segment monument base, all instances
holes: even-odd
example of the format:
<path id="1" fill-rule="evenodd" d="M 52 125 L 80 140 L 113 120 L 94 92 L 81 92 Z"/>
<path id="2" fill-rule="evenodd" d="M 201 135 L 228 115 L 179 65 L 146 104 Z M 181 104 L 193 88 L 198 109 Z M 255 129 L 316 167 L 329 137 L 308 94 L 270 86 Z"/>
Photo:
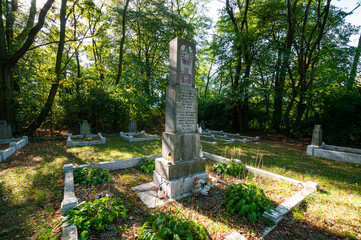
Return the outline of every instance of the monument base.
<path id="1" fill-rule="evenodd" d="M 155 161 L 155 170 L 158 174 L 162 176 L 168 180 L 178 179 L 179 178 L 192 175 L 201 172 L 205 172 L 206 170 L 206 162 L 205 158 L 200 157 L 198 158 L 186 161 L 181 161 L 174 163 L 170 162 L 163 158 L 157 158 Z"/>
<path id="2" fill-rule="evenodd" d="M 170 180 L 168 180 L 154 171 L 153 176 L 153 182 L 157 187 L 161 188 L 168 197 L 172 199 L 179 199 L 188 196 L 194 189 L 195 184 L 196 180 L 197 177 L 206 181 L 209 176 L 210 175 L 206 172 L 201 172 L 184 177 L 176 179 Z"/>

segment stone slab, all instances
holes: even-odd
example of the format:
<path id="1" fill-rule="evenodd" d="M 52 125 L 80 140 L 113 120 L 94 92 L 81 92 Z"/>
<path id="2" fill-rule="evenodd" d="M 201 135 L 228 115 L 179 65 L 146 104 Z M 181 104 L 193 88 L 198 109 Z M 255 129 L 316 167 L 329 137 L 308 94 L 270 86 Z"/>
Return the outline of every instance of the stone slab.
<path id="1" fill-rule="evenodd" d="M 229 162 L 232 160 L 221 156 L 203 151 L 202 150 L 203 156 L 204 157 L 210 160 L 218 162 Z M 234 159 L 235 162 L 239 164 L 242 164 L 242 161 L 237 159 Z"/>
<path id="2" fill-rule="evenodd" d="M 7 125 L 7 121 L 4 120 L 0 120 L 0 139 L 8 139 L 12 137 L 12 132 L 11 127 L 8 123 Z"/>
<path id="3" fill-rule="evenodd" d="M 134 158 L 133 158 L 118 160 L 104 162 L 94 163 L 92 166 L 93 167 L 98 167 L 104 169 L 108 169 L 106 170 L 112 171 L 120 169 L 124 169 L 133 167 L 137 166 L 143 157 L 136 157 Z M 145 157 L 150 160 L 153 160 L 157 158 L 161 157 L 161 154 L 155 154 L 157 155 L 153 155 L 145 156 Z M 92 164 L 83 164 L 85 165 L 81 165 L 74 167 L 74 169 L 78 169 L 87 168 L 91 166 L 91 165 Z"/>
<path id="4" fill-rule="evenodd" d="M 322 130 L 321 125 L 315 125 L 313 130 L 312 139 L 311 145 L 320 146 L 322 145 Z"/>
<path id="5" fill-rule="evenodd" d="M 169 86 L 166 90 L 166 117 L 165 132 L 172 133 L 196 133 L 197 129 L 198 114 L 198 92 L 196 88 L 185 86 L 177 86 Z"/>
<path id="6" fill-rule="evenodd" d="M 322 147 L 327 150 L 344 151 L 344 152 L 357 153 L 361 154 L 361 149 L 350 148 L 346 147 L 337 146 L 324 144 L 323 143 Z"/>
<path id="7" fill-rule="evenodd" d="M 170 181 L 166 179 L 160 175 L 155 171 L 154 170 L 153 176 L 153 180 L 154 184 L 158 187 L 161 187 L 164 192 L 166 193 L 169 198 L 174 199 L 179 199 L 188 196 L 194 189 L 195 184 L 195 180 L 197 177 L 206 181 L 209 176 L 210 175 L 206 172 L 199 173 L 191 175 L 177 179 L 170 180 Z"/>
<path id="8" fill-rule="evenodd" d="M 306 154 L 307 156 L 311 156 L 323 158 L 337 161 L 361 164 L 361 155 L 352 153 L 342 152 L 325 149 L 324 148 L 325 145 L 319 146 L 312 145 L 308 145 L 307 147 Z"/>
<path id="9" fill-rule="evenodd" d="M 77 227 L 75 223 L 74 224 L 62 228 L 62 240 L 78 240 Z"/>
<path id="10" fill-rule="evenodd" d="M 78 200 L 75 196 L 74 185 L 74 178 L 73 174 L 74 172 L 74 168 L 72 164 L 66 164 L 63 166 L 64 178 L 64 195 L 63 200 L 61 204 L 61 214 L 63 215 L 68 211 L 73 208 L 78 204 Z"/>
<path id="11" fill-rule="evenodd" d="M 91 134 L 91 129 L 90 125 L 87 120 L 83 120 L 83 121 L 80 125 L 80 135 L 86 135 Z"/>
<path id="12" fill-rule="evenodd" d="M 148 183 L 132 187 L 132 190 L 136 191 L 141 200 L 148 206 L 146 207 L 153 208 L 166 204 L 172 201 L 174 201 L 173 199 L 165 198 L 159 198 L 158 193 L 158 188 L 153 182 L 149 182 L 151 183 Z"/>
<path id="13" fill-rule="evenodd" d="M 158 174 L 162 176 L 168 180 L 176 179 L 197 173 L 206 171 L 206 162 L 204 158 L 199 157 L 199 158 L 187 161 L 183 161 L 174 163 L 170 162 L 163 158 L 157 158 L 155 161 L 155 170 Z"/>
<path id="14" fill-rule="evenodd" d="M 177 37 L 170 42 L 170 49 L 169 66 L 170 64 L 169 84 L 170 86 L 179 85 L 184 85 L 194 87 L 195 85 L 195 66 L 196 46 L 194 42 L 180 38 L 181 37 Z"/>
<path id="15" fill-rule="evenodd" d="M 277 224 L 282 220 L 283 216 L 289 212 L 294 208 L 300 204 L 304 199 L 304 198 L 312 193 L 313 192 L 306 189 L 304 189 L 299 192 L 278 206 L 275 210 L 271 210 L 271 213 L 265 212 L 264 212 L 262 216 L 267 218 Z"/>
<path id="16" fill-rule="evenodd" d="M 128 126 L 128 132 L 132 132 L 133 133 L 137 132 L 137 126 L 135 121 L 134 120 L 130 120 Z"/>
<path id="17" fill-rule="evenodd" d="M 163 132 L 162 135 L 162 157 L 173 163 L 195 159 L 200 157 L 200 134 L 196 133 L 181 134 L 177 133 L 177 134 L 173 133 Z"/>
<path id="18" fill-rule="evenodd" d="M 16 152 L 16 147 L 9 147 L 9 148 L 5 150 L 1 150 L 0 153 L 0 162 L 5 160 Z"/>
<path id="19" fill-rule="evenodd" d="M 245 237 L 238 232 L 232 232 L 232 233 L 225 237 L 224 240 L 247 240 Z"/>

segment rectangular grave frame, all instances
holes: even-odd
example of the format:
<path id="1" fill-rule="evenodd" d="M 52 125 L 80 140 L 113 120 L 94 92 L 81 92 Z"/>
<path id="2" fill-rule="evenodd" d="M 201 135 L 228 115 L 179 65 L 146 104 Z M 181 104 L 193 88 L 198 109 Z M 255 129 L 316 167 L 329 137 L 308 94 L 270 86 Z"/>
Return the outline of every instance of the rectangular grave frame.
<path id="1" fill-rule="evenodd" d="M 321 146 L 311 145 L 307 145 L 306 155 L 316 157 L 333 160 L 335 161 L 346 162 L 352 163 L 361 164 L 361 149 L 357 149 L 345 147 L 330 145 L 328 145 L 323 142 Z"/>
<path id="2" fill-rule="evenodd" d="M 21 137 L 23 138 L 16 138 L 4 139 L 0 139 L 0 144 L 9 144 L 9 148 L 8 148 L 4 150 L 0 150 L 0 162 L 4 161 L 15 153 L 15 152 L 23 147 L 28 144 L 28 137 L 26 136 Z"/>
<path id="3" fill-rule="evenodd" d="M 84 136 L 84 135 L 76 135 L 68 134 L 68 137 L 66 143 L 67 148 L 75 147 L 86 146 L 95 145 L 106 144 L 106 138 L 101 135 L 101 133 L 97 133 L 99 134 L 91 134 L 85 135 L 86 139 L 87 138 L 91 138 L 100 137 L 100 140 L 86 141 L 73 142 L 71 139 L 80 139 L 84 138 Z"/>
<path id="4" fill-rule="evenodd" d="M 206 130 L 201 133 L 201 137 L 214 139 L 222 141 L 224 141 L 224 143 L 220 143 L 215 141 L 211 142 L 212 141 L 207 141 L 201 140 L 202 143 L 213 145 L 219 145 L 230 144 L 238 142 L 248 143 L 251 142 L 259 141 L 260 137 L 258 136 L 254 137 L 246 136 L 242 136 L 238 133 L 235 134 L 223 132 L 222 130 L 219 131 L 206 129 Z"/>
<path id="5" fill-rule="evenodd" d="M 245 165 L 248 170 L 254 174 L 263 177 L 279 181 L 285 181 L 295 186 L 303 186 L 303 189 L 298 192 L 282 203 L 271 214 L 264 212 L 262 216 L 267 218 L 274 222 L 274 225 L 266 229 L 262 235 L 263 237 L 273 230 L 287 213 L 300 204 L 309 195 L 318 191 L 319 186 L 317 183 L 309 181 L 304 182 L 253 167 Z M 74 166 L 71 164 L 66 164 L 63 166 L 64 180 L 64 197 L 61 206 L 61 214 L 63 215 L 68 211 L 77 206 L 78 200 L 75 195 L 74 184 L 74 172 L 76 169 L 80 169 L 92 167 L 98 167 L 112 171 L 130 168 L 137 166 L 143 157 L 136 157 L 127 159 L 104 162 Z M 77 228 L 75 224 L 62 228 L 62 240 L 68 240 L 77 239 Z M 229 162 L 233 160 L 227 158 L 206 152 L 203 152 L 203 156 L 211 161 L 220 162 Z M 146 156 L 147 159 L 152 160 L 161 157 L 162 153 L 154 155 Z M 241 160 L 234 160 L 238 164 L 242 164 Z M 131 189 L 136 190 L 138 186 L 136 186 Z M 225 240 L 228 239 L 226 235 Z"/>
<path id="6" fill-rule="evenodd" d="M 129 142 L 139 142 L 150 141 L 154 141 L 158 139 L 157 134 L 151 135 L 152 134 L 147 134 L 144 130 L 140 132 L 126 132 L 128 133 L 120 132 L 119 134 L 121 139 L 125 140 Z M 134 136 L 139 136 L 141 135 L 145 135 L 148 137 L 140 138 L 134 138 Z"/>

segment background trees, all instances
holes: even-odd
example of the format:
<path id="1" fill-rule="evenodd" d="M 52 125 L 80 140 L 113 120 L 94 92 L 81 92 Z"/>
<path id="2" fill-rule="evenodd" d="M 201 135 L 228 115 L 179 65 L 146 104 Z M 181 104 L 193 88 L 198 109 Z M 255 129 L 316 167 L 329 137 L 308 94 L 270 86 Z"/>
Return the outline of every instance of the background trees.
<path id="1" fill-rule="evenodd" d="M 349 144 L 361 138 L 357 114 L 360 110 L 360 84 L 359 65 L 360 47 L 349 46 L 349 37 L 353 34 L 360 34 L 357 28 L 345 23 L 345 17 L 349 14 L 333 6 L 330 0 L 226 0 L 219 21 L 213 24 L 206 15 L 205 0 L 190 1 L 144 0 L 115 0 L 111 1 L 89 0 L 47 1 L 40 12 L 34 0 L 27 6 L 24 1 L 1 1 L 0 36 L 1 67 L 0 118 L 9 121 L 15 130 L 33 132 L 41 125 L 76 131 L 80 120 L 88 119 L 96 130 L 112 132 L 125 130 L 129 119 L 136 119 L 139 125 L 144 128 L 163 129 L 165 108 L 165 89 L 168 84 L 168 42 L 177 36 L 197 41 L 197 86 L 199 90 L 199 120 L 204 120 L 207 127 L 239 132 L 258 130 L 270 132 L 279 132 L 298 137 L 307 136 L 315 123 L 324 123 L 325 137 L 336 140 L 332 135 L 342 137 Z"/>

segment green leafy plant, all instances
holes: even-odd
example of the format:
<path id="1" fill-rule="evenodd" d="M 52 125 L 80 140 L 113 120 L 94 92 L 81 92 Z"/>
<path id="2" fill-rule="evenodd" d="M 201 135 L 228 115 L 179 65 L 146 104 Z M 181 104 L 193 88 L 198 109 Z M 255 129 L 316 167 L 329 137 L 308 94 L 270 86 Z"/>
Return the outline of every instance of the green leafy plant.
<path id="1" fill-rule="evenodd" d="M 202 224 L 197 224 L 193 221 L 175 216 L 170 213 L 163 213 L 151 215 L 150 219 L 142 225 L 140 236 L 139 234 L 138 240 L 173 240 L 188 239 L 186 240 L 197 239 L 209 239 L 208 235 L 205 228 Z"/>
<path id="2" fill-rule="evenodd" d="M 236 177 L 240 178 L 244 178 L 248 172 L 247 168 L 242 164 L 237 164 L 233 159 L 231 162 L 223 163 L 225 162 L 220 162 L 216 163 L 212 166 L 212 170 L 213 170 L 218 174 L 225 174 Z"/>
<path id="3" fill-rule="evenodd" d="M 138 166 L 137 169 L 147 174 L 153 173 L 153 172 L 155 169 L 155 161 L 153 160 L 149 160 L 148 158 L 144 157 L 142 157 Z"/>
<path id="4" fill-rule="evenodd" d="M 66 213 L 64 218 L 62 222 L 63 226 L 67 226 L 75 223 L 80 233 L 80 239 L 84 240 L 90 238 L 90 231 L 104 232 L 113 228 L 110 224 L 116 220 L 117 220 L 120 215 L 125 222 L 127 219 L 127 213 L 128 211 L 123 202 L 120 198 L 113 198 L 103 197 L 103 198 L 96 200 L 93 202 L 84 202 L 80 204 Z"/>
<path id="5" fill-rule="evenodd" d="M 226 211 L 232 214 L 238 213 L 240 217 L 246 216 L 249 221 L 253 223 L 262 217 L 262 213 L 265 211 L 271 213 L 271 209 L 274 209 L 273 204 L 269 198 L 265 194 L 263 190 L 253 183 L 243 183 L 241 184 L 231 184 L 225 191 L 223 204 L 225 205 Z"/>
<path id="6" fill-rule="evenodd" d="M 95 185 L 108 182 L 112 182 L 112 180 L 108 170 L 107 169 L 95 168 L 86 168 L 82 169 L 78 169 L 74 171 L 74 177 L 75 183 L 79 183 L 79 184 L 88 186 Z"/>

